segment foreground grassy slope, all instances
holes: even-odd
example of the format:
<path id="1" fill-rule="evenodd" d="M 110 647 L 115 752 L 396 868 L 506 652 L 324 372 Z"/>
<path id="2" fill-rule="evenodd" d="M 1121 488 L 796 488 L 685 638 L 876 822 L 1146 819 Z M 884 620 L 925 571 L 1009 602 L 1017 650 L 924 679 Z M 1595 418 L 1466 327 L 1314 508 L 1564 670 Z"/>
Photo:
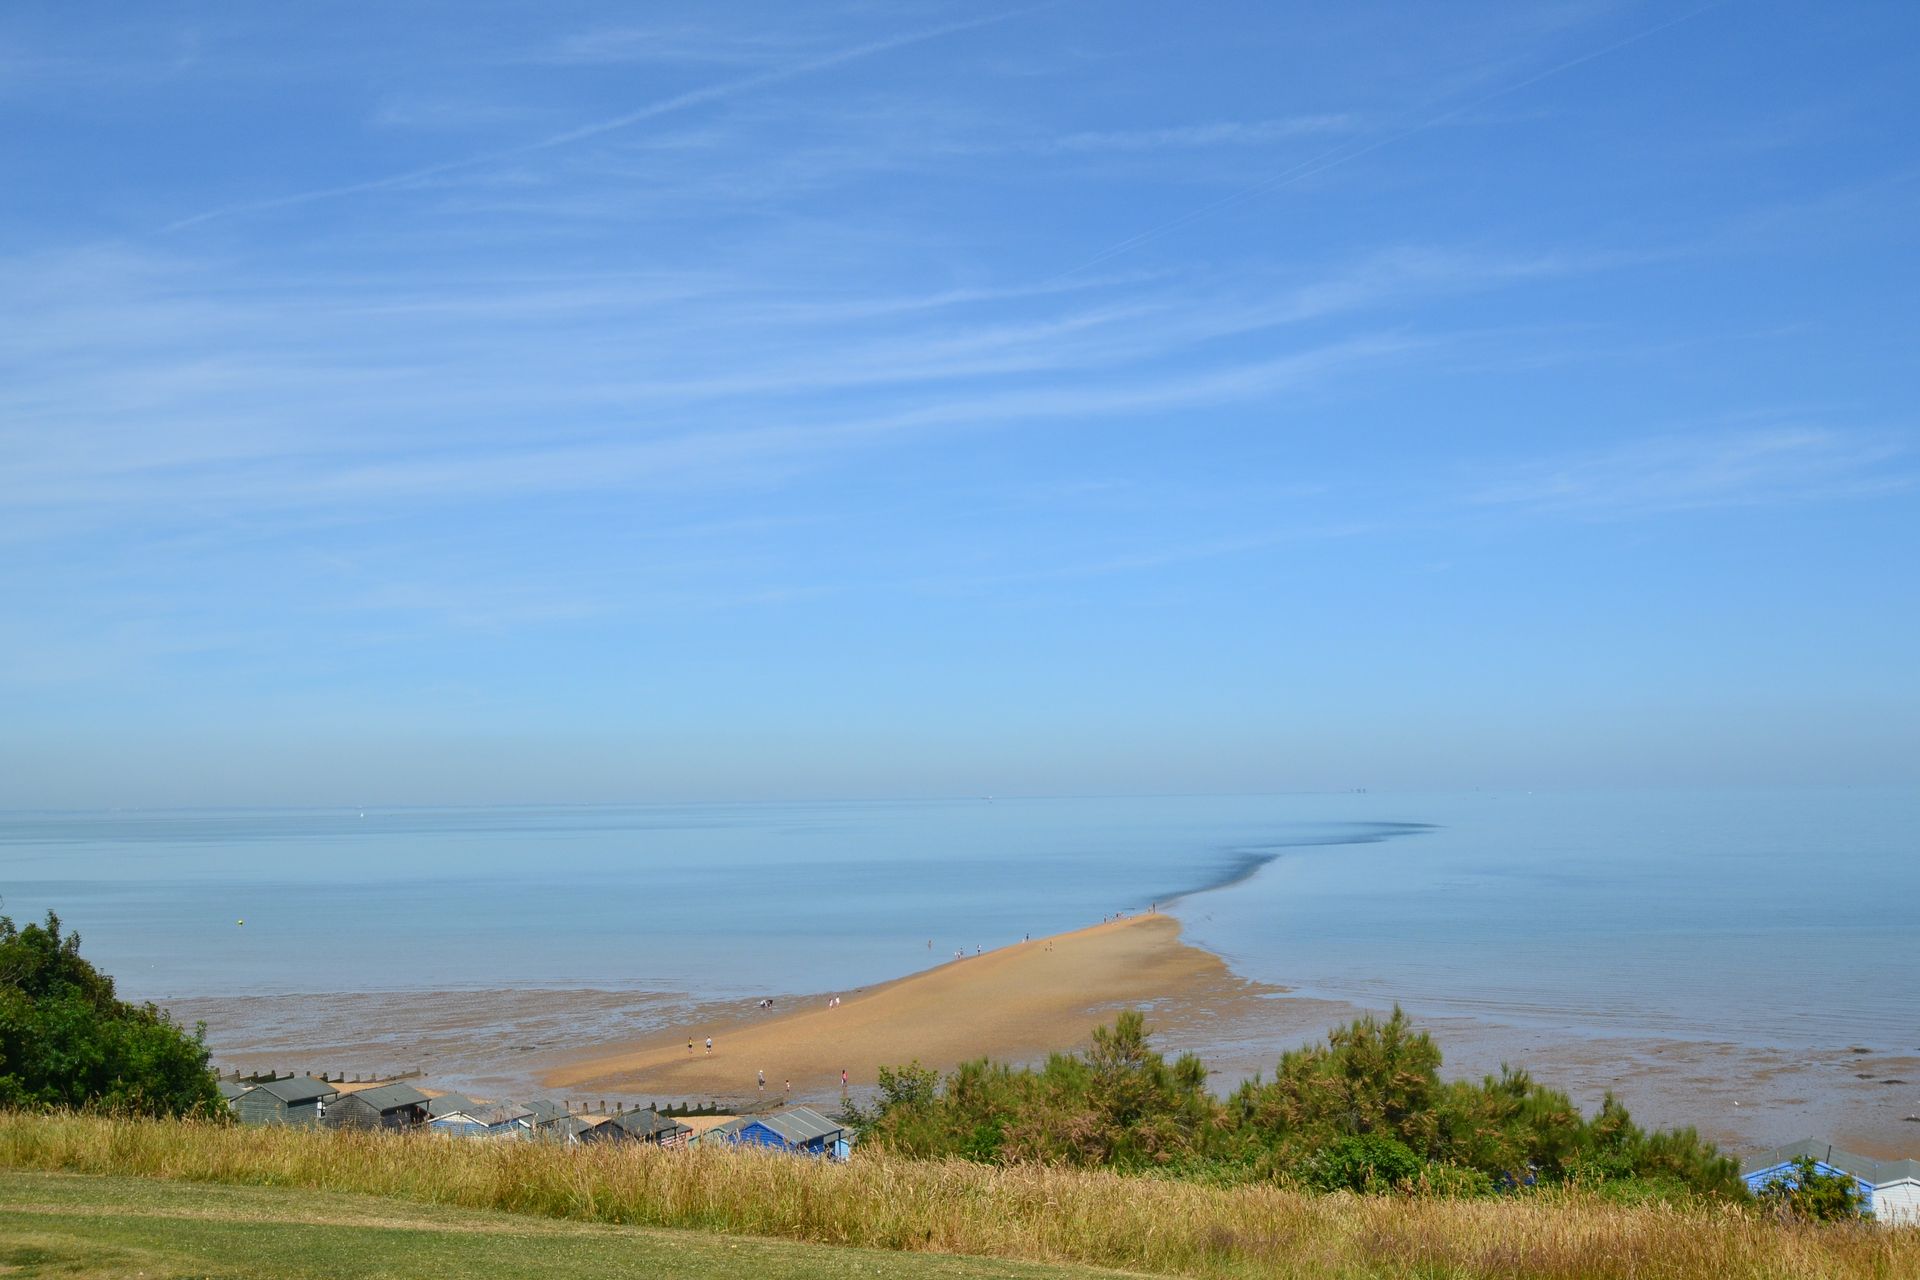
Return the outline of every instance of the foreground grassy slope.
<path id="1" fill-rule="evenodd" d="M 425 1207 L 383 1198 L 274 1188 L 223 1187 L 145 1179 L 26 1173 L 0 1173 L 0 1275 L 78 1280 L 176 1277 L 282 1277 L 292 1280 L 381 1277 L 463 1280 L 592 1280 L 617 1274 L 726 1280 L 748 1275 L 783 1280 L 831 1280 L 854 1276 L 894 1280 L 984 1280 L 988 1277 L 1030 1277 L 1034 1280 L 1091 1280 L 1116 1273 L 934 1255 L 890 1253 L 715 1235 L 559 1222 L 502 1213 Z"/>
<path id="2" fill-rule="evenodd" d="M 452 1206 L 527 1215 L 529 1232 L 540 1219 L 685 1229 L 838 1245 L 1106 1267 L 1161 1274 L 1218 1277 L 1554 1277 L 1560 1280 L 1692 1280 L 1700 1276 L 1920 1280 L 1920 1231 L 1777 1223 L 1742 1205 L 1622 1205 L 1566 1189 L 1514 1198 L 1459 1200 L 1310 1195 L 1266 1186 L 1224 1187 L 1099 1172 L 862 1157 L 845 1167 L 746 1152 L 466 1143 L 441 1138 L 255 1130 L 203 1124 L 0 1113 L 0 1168 L 377 1195 L 413 1205 Z"/>

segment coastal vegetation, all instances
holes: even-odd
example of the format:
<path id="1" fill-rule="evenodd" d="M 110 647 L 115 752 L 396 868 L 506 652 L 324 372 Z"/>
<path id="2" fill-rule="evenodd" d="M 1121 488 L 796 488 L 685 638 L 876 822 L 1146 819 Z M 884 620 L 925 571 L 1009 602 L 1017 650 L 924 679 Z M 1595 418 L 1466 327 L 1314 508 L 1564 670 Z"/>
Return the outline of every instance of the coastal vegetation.
<path id="1" fill-rule="evenodd" d="M 345 1274 L 588 1275 L 634 1265 L 689 1275 L 1091 1276 L 1096 1268 L 1181 1276 L 1669 1278 L 1700 1276 L 1920 1278 L 1920 1232 L 1832 1220 L 1841 1192 L 1812 1177 L 1776 1205 L 1745 1201 L 1730 1162 L 1690 1131 L 1645 1133 L 1610 1099 L 1592 1118 L 1516 1070 L 1475 1083 L 1441 1081 L 1439 1049 L 1401 1015 L 1352 1022 L 1221 1100 L 1208 1093 L 1206 1066 L 1191 1054 L 1170 1062 L 1151 1047 L 1143 1015 L 1125 1013 L 1082 1053 L 1054 1055 L 1039 1071 L 974 1061 L 943 1077 L 917 1066 L 883 1070 L 878 1100 L 858 1117 L 868 1140 L 848 1165 L 756 1150 L 457 1140 L 429 1133 L 237 1126 L 220 1107 L 201 1043 L 154 1008 L 124 1005 L 51 916 L 45 926 L 0 929 L 10 1107 L 0 1111 L 0 1266 L 22 1274 Z"/>
<path id="2" fill-rule="evenodd" d="M 1827 1221 L 1852 1219 L 1861 1213 L 1864 1199 L 1854 1178 L 1845 1173 L 1828 1171 L 1812 1156 L 1803 1156 L 1792 1161 L 1791 1176 L 1771 1178 L 1759 1191 L 1758 1198 L 1764 1205 L 1785 1216 Z"/>
<path id="3" fill-rule="evenodd" d="M 920 1160 L 872 1150 L 846 1165 L 738 1150 L 661 1150 L 641 1144 L 569 1148 L 537 1143 L 472 1143 L 426 1135 L 243 1128 L 207 1121 L 0 1112 L 0 1189 L 18 1172 L 88 1175 L 109 1196 L 127 1177 L 272 1189 L 314 1197 L 313 1214 L 324 1217 L 333 1192 L 388 1197 L 402 1205 L 504 1212 L 574 1222 L 704 1231 L 846 1247 L 963 1255 L 1202 1277 L 1552 1277 L 1558 1280 L 1691 1280 L 1698 1277 L 1920 1278 L 1920 1231 L 1778 1218 L 1750 1205 L 1726 1201 L 1622 1203 L 1580 1185 L 1535 1186 L 1498 1198 L 1313 1193 L 1269 1182 L 1219 1187 L 1196 1180 L 1039 1164 L 995 1165 L 955 1158 Z M 522 1237 L 513 1252 L 523 1259 L 542 1245 Z M 383 1217 L 370 1209 L 352 1219 L 363 1224 Z"/>
<path id="4" fill-rule="evenodd" d="M 977 1059 L 941 1078 L 918 1064 L 881 1070 L 876 1103 L 856 1117 L 867 1145 L 920 1158 L 959 1158 L 1001 1165 L 1045 1164 L 1149 1171 L 1221 1182 L 1276 1182 L 1308 1189 L 1460 1195 L 1491 1194 L 1544 1184 L 1584 1186 L 1618 1196 L 1676 1199 L 1745 1196 L 1736 1164 L 1690 1128 L 1648 1133 L 1610 1096 L 1590 1119 L 1566 1096 L 1511 1068 L 1478 1081 L 1442 1081 L 1438 1045 L 1396 1009 L 1389 1018 L 1363 1017 L 1280 1059 L 1274 1078 L 1249 1080 L 1222 1102 L 1208 1093 L 1208 1068 L 1191 1053 L 1169 1062 L 1150 1046 L 1144 1016 L 1132 1010 L 1097 1031 L 1087 1052 L 1052 1055 L 1037 1071 Z"/>
<path id="5" fill-rule="evenodd" d="M 49 911 L 43 923 L 17 927 L 11 918 L 0 914 L 0 1106 L 91 1108 L 151 1115 L 224 1111 L 200 1028 L 187 1031 L 152 1004 L 133 1005 L 117 999 L 113 980 L 79 955 L 80 935 L 63 932 L 58 916 Z"/>

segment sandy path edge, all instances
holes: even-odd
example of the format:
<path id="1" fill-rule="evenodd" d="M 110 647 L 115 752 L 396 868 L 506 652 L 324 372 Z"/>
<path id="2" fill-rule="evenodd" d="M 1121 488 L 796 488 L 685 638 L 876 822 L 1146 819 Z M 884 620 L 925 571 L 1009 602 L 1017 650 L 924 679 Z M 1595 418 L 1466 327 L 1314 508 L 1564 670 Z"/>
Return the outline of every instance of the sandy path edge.
<path id="1" fill-rule="evenodd" d="M 1025 1062 L 1085 1044 L 1093 1029 L 1126 1007 L 1160 1008 L 1175 1018 L 1195 1009 L 1214 1014 L 1276 990 L 1238 977 L 1217 956 L 1179 941 L 1180 922 L 1165 914 L 1144 914 L 996 949 L 847 995 L 837 1007 L 811 997 L 797 1009 L 673 1026 L 616 1050 L 554 1065 L 541 1078 L 547 1088 L 652 1093 L 668 1098 L 760 1098 L 777 1103 L 790 1083 L 794 1098 L 837 1095 L 843 1069 L 854 1088 L 872 1085 L 879 1067 L 916 1061 L 939 1070 L 982 1056 Z M 715 1041 L 711 1056 L 703 1044 L 708 1035 Z"/>

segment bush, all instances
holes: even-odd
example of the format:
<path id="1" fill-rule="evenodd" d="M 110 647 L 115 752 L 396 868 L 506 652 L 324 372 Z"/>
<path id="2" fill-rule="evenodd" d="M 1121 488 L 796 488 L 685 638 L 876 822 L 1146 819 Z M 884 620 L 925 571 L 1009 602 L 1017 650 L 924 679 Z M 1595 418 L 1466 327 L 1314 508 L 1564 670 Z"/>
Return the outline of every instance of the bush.
<path id="1" fill-rule="evenodd" d="M 1363 1193 L 1378 1193 L 1410 1188 L 1423 1172 L 1424 1162 L 1403 1143 L 1393 1138 L 1371 1134 L 1340 1138 L 1317 1153 L 1302 1170 L 1304 1180 L 1319 1191 L 1348 1190 Z"/>
<path id="2" fill-rule="evenodd" d="M 1493 1180 L 1481 1171 L 1452 1164 L 1425 1162 L 1421 1167 L 1420 1173 L 1409 1189 L 1416 1195 L 1439 1198 L 1456 1199 L 1490 1196 L 1496 1189 Z"/>
<path id="3" fill-rule="evenodd" d="M 49 911 L 44 924 L 17 928 L 10 917 L 0 916 L 0 1106 L 93 1108 L 159 1116 L 193 1113 L 225 1114 L 199 1026 L 189 1033 L 152 1004 L 131 1005 L 116 998 L 112 980 L 79 956 L 79 935 L 62 935 L 58 916 Z"/>
<path id="4" fill-rule="evenodd" d="M 1865 1199 L 1853 1177 L 1841 1172 L 1825 1172 L 1814 1157 L 1805 1156 L 1794 1159 L 1791 1171 L 1779 1174 L 1762 1186 L 1758 1194 L 1761 1203 L 1782 1216 L 1815 1221 L 1836 1221 L 1858 1217 L 1865 1209 Z"/>
<path id="5" fill-rule="evenodd" d="M 1249 1080 L 1223 1104 L 1206 1093 L 1206 1066 L 1190 1054 L 1170 1063 L 1149 1047 L 1147 1026 L 1139 1012 L 1122 1013 L 1111 1028 L 1099 1028 L 1084 1054 L 1055 1054 L 1039 1072 L 978 1059 L 940 1079 L 919 1065 L 881 1072 L 879 1101 L 860 1121 L 863 1138 L 877 1147 L 919 1157 L 953 1157 L 1004 1165 L 1031 1163 L 1158 1171 L 1213 1183 L 1271 1181 L 1362 1191 L 1409 1190 L 1452 1198 L 1541 1185 L 1633 1183 L 1636 1195 L 1743 1197 L 1735 1165 L 1690 1129 L 1646 1133 L 1611 1096 L 1589 1121 L 1565 1094 L 1539 1085 L 1523 1070 L 1507 1069 L 1478 1081 L 1441 1081 L 1439 1048 L 1397 1008 L 1389 1019 L 1366 1017 L 1330 1032 L 1325 1042 L 1284 1054 L 1273 1081 Z"/>

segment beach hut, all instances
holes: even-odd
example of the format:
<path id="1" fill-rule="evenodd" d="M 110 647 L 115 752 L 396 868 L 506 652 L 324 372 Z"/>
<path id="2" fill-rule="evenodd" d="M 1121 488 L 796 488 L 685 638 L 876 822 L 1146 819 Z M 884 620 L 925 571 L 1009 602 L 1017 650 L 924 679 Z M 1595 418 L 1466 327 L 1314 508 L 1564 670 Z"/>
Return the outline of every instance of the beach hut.
<path id="1" fill-rule="evenodd" d="M 1851 1177 L 1860 1196 L 1863 1216 L 1874 1216 L 1876 1208 L 1876 1190 L 1874 1177 L 1881 1162 L 1837 1149 L 1830 1144 L 1807 1139 L 1768 1151 L 1742 1164 L 1741 1176 L 1750 1192 L 1758 1194 L 1771 1184 L 1782 1182 L 1791 1185 L 1797 1175 L 1795 1160 L 1813 1158 L 1815 1171 L 1823 1175 Z"/>
<path id="2" fill-rule="evenodd" d="M 595 1123 L 572 1114 L 565 1104 L 548 1099 L 534 1099 L 523 1104 L 530 1112 L 535 1136 L 541 1139 L 565 1142 L 579 1141 L 579 1134 Z"/>
<path id="3" fill-rule="evenodd" d="M 568 1114 L 536 1127 L 535 1136 L 537 1140 L 567 1144 L 576 1144 L 585 1140 L 583 1135 L 595 1126 L 596 1122 L 579 1115 Z"/>
<path id="4" fill-rule="evenodd" d="M 853 1141 L 852 1129 L 809 1107 L 798 1106 L 767 1116 L 745 1118 L 727 1139 L 736 1145 L 766 1147 L 845 1160 L 850 1153 Z"/>
<path id="5" fill-rule="evenodd" d="M 720 1123 L 695 1132 L 689 1140 L 689 1145 L 700 1145 L 704 1144 L 719 1145 L 730 1143 L 734 1135 L 748 1120 L 743 1117 L 732 1117 Z"/>
<path id="6" fill-rule="evenodd" d="M 231 1082 L 223 1080 L 217 1083 L 220 1095 L 229 1108 L 237 1112 L 236 1104 L 238 1099 L 252 1089 L 254 1085 L 250 1083 Z"/>
<path id="7" fill-rule="evenodd" d="M 427 1125 L 431 1131 L 465 1138 L 526 1138 L 533 1134 L 532 1114 L 527 1108 L 510 1103 L 484 1104 L 462 1098 L 462 1105 L 444 1108 L 437 1114 L 431 1114 Z"/>
<path id="8" fill-rule="evenodd" d="M 1880 1161 L 1875 1180 L 1875 1216 L 1880 1222 L 1892 1225 L 1920 1226 L 1920 1160 L 1908 1159 Z"/>
<path id="9" fill-rule="evenodd" d="M 253 1125 L 279 1125 L 314 1128 L 325 1120 L 329 1105 L 339 1097 L 338 1090 L 332 1085 L 304 1075 L 260 1083 L 238 1095 L 231 1103 L 241 1123 Z"/>
<path id="10" fill-rule="evenodd" d="M 328 1108 L 327 1123 L 333 1127 L 369 1130 L 410 1128 L 426 1122 L 428 1097 L 413 1086 L 396 1083 L 344 1094 Z"/>
<path id="11" fill-rule="evenodd" d="M 579 1141 L 591 1143 L 610 1142 L 645 1142 L 668 1148 L 687 1147 L 692 1128 L 651 1109 L 622 1112 L 579 1133 Z"/>
<path id="12" fill-rule="evenodd" d="M 442 1115 L 483 1105 L 462 1093 L 448 1092 L 429 1099 L 426 1106 L 430 1118 L 436 1118 Z"/>
<path id="13" fill-rule="evenodd" d="M 523 1104 L 532 1115 L 536 1127 L 548 1125 L 570 1114 L 569 1109 L 564 1103 L 545 1098 L 528 1100 Z"/>

